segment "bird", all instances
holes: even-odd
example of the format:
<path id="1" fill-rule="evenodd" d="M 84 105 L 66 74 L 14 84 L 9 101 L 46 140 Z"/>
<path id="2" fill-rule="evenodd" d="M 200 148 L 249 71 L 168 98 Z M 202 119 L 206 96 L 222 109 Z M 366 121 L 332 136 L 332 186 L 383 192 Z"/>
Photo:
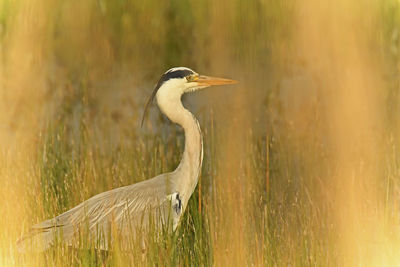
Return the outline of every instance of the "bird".
<path id="1" fill-rule="evenodd" d="M 121 247 L 128 248 L 129 235 L 136 236 L 138 232 L 147 230 L 152 226 L 158 233 L 162 227 L 169 226 L 170 231 L 175 231 L 185 210 L 198 182 L 203 160 L 203 141 L 199 122 L 191 112 L 183 106 L 181 99 L 183 94 L 196 91 L 210 86 L 231 84 L 238 83 L 234 80 L 201 75 L 186 67 L 175 67 L 166 71 L 158 81 L 145 106 L 141 122 L 142 126 L 151 105 L 155 98 L 162 113 L 172 122 L 183 128 L 185 139 L 184 149 L 180 163 L 174 170 L 140 182 L 110 190 L 96 195 L 79 204 L 73 208 L 57 216 L 34 225 L 17 242 L 17 248 L 22 253 L 32 249 L 33 244 L 35 244 L 35 250 L 44 251 L 51 247 L 59 240 L 68 246 L 76 247 L 79 233 L 86 230 L 88 239 L 100 250 L 110 250 L 117 234 L 122 242 Z"/>

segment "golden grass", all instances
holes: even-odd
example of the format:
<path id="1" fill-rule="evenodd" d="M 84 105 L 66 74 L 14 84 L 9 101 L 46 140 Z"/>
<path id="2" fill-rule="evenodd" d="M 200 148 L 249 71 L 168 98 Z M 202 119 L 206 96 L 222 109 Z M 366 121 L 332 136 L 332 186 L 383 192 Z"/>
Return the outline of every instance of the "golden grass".
<path id="1" fill-rule="evenodd" d="M 81 1 L 71 0 L 58 3 L 44 0 L 26 1 L 3 0 L 0 4 L 0 210 L 0 265 L 40 266 L 46 264 L 54 266 L 91 266 L 102 262 L 109 266 L 132 264 L 241 266 L 245 265 L 302 266 L 394 266 L 399 264 L 399 120 L 397 115 L 399 106 L 399 3 L 393 0 L 377 1 L 216 1 Z M 199 118 L 204 133 L 205 157 L 200 184 L 192 198 L 177 235 L 152 243 L 145 259 L 135 251 L 124 253 L 116 250 L 105 258 L 94 250 L 72 251 L 62 247 L 43 253 L 18 254 L 14 241 L 32 224 L 65 211 L 93 195 L 116 187 L 133 183 L 173 169 L 179 161 L 183 146 L 183 133 L 154 110 L 142 130 L 139 126 L 144 101 L 163 70 L 176 65 L 187 66 L 205 74 L 237 79 L 241 83 L 236 87 L 212 89 L 184 98 L 184 102 Z"/>

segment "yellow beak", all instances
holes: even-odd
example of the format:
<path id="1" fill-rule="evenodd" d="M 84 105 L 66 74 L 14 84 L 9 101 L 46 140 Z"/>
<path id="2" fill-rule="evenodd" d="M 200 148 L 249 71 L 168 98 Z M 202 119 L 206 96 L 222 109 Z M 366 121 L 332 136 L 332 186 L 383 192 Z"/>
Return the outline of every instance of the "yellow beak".
<path id="1" fill-rule="evenodd" d="M 206 86 L 219 85 L 230 84 L 234 84 L 238 83 L 238 81 L 227 79 L 215 77 L 205 76 L 199 76 L 197 80 L 195 81 L 201 86 Z"/>

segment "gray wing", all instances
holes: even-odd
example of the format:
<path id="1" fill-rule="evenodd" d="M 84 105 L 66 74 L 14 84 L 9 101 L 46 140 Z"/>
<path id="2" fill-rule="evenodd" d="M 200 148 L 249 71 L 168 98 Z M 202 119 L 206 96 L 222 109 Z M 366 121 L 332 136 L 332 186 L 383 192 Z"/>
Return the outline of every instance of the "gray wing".
<path id="1" fill-rule="evenodd" d="M 89 239 L 102 249 L 108 249 L 109 244 L 106 238 L 110 236 L 111 227 L 118 230 L 121 236 L 134 234 L 138 227 L 142 229 L 148 227 L 149 215 L 161 216 L 164 224 L 173 210 L 173 226 L 175 230 L 181 211 L 175 208 L 180 205 L 179 193 L 173 193 L 173 186 L 166 183 L 166 178 L 162 175 L 152 179 L 128 186 L 118 188 L 96 195 L 64 213 L 56 217 L 32 226 L 29 232 L 25 235 L 17 242 L 18 248 L 22 252 L 26 250 L 29 242 L 39 243 L 42 251 L 53 245 L 56 238 L 60 237 L 67 244 L 73 246 L 75 242 L 76 235 L 83 229 L 89 232 Z"/>

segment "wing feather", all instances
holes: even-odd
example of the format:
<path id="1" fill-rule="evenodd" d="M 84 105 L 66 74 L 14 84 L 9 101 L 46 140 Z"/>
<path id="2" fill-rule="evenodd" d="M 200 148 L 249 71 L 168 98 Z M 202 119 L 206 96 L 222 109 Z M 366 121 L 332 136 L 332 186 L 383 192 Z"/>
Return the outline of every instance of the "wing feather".
<path id="1" fill-rule="evenodd" d="M 147 210 L 149 214 L 156 209 L 161 209 L 161 216 L 166 214 L 171 206 L 168 197 L 169 193 L 166 189 L 172 186 L 166 186 L 165 177 L 160 176 L 135 184 L 110 190 L 94 196 L 62 214 L 56 217 L 37 224 L 31 227 L 30 231 L 17 242 L 18 247 L 21 252 L 26 250 L 28 240 L 36 239 L 43 244 L 42 249 L 46 249 L 54 244 L 54 240 L 57 234 L 61 234 L 64 242 L 73 246 L 74 235 L 84 226 L 89 228 L 91 240 L 99 244 L 99 230 L 103 233 L 102 236 L 108 236 L 111 225 L 115 226 L 123 232 L 128 227 L 137 226 L 144 223 L 141 227 L 146 227 L 146 222 L 143 221 L 143 217 Z M 105 245 L 103 249 L 107 249 L 107 245 Z"/>

